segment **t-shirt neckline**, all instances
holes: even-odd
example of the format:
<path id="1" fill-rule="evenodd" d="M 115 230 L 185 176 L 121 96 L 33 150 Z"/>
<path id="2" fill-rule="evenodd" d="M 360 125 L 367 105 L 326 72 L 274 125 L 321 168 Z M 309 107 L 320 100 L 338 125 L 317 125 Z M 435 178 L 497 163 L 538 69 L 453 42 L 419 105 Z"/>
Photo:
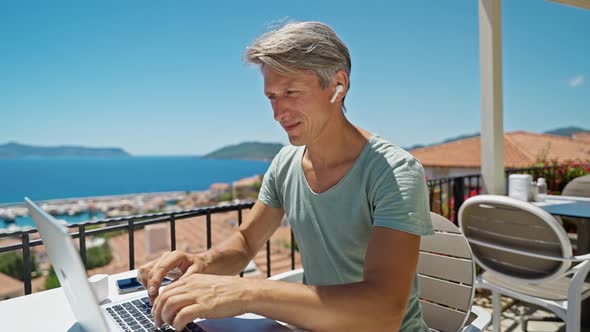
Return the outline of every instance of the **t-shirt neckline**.
<path id="1" fill-rule="evenodd" d="M 340 178 L 338 182 L 326 190 L 320 193 L 316 193 L 310 186 L 303 170 L 302 161 L 303 156 L 306 149 L 306 145 L 302 148 L 299 156 L 297 159 L 299 163 L 298 167 L 300 175 L 305 186 L 310 194 L 314 196 L 323 196 L 327 194 L 332 191 L 336 190 L 350 175 L 358 166 L 357 166 L 366 153 L 366 152 L 371 144 L 378 135 L 373 134 L 367 141 L 351 167 L 348 170 L 342 178 Z"/>

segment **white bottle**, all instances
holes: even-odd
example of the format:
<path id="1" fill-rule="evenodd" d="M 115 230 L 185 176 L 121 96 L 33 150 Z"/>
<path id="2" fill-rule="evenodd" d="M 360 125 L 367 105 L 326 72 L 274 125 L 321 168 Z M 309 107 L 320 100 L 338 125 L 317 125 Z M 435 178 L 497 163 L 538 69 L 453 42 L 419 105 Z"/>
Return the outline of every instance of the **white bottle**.
<path id="1" fill-rule="evenodd" d="M 544 178 L 538 178 L 537 183 L 537 201 L 541 202 L 545 201 L 545 200 L 547 193 L 547 184 Z"/>

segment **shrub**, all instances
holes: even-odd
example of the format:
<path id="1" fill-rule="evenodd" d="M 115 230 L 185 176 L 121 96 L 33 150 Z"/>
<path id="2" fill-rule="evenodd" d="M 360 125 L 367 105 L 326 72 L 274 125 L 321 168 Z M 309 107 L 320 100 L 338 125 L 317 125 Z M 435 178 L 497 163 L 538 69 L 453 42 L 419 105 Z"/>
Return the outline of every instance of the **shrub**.
<path id="1" fill-rule="evenodd" d="M 0 254 L 0 272 L 10 276 L 21 281 L 24 281 L 24 267 L 23 260 L 22 251 L 12 251 L 6 253 Z M 31 277 L 34 278 L 38 277 L 40 274 L 39 267 L 33 254 L 30 258 L 31 273 Z"/>
<path id="2" fill-rule="evenodd" d="M 560 194 L 565 186 L 573 179 L 590 173 L 590 161 L 568 160 L 563 162 L 551 161 L 552 162 L 540 161 L 532 165 L 533 168 L 530 173 L 535 180 L 540 177 L 544 177 L 547 181 L 548 185 L 548 194 Z"/>
<path id="3" fill-rule="evenodd" d="M 111 249 L 107 241 L 103 245 L 95 247 L 88 248 L 87 253 L 87 265 L 86 269 L 91 269 L 104 266 L 110 263 L 112 259 L 112 254 Z"/>
<path id="4" fill-rule="evenodd" d="M 219 202 L 226 201 L 231 201 L 233 200 L 233 196 L 232 192 L 226 192 L 217 197 L 217 201 Z"/>

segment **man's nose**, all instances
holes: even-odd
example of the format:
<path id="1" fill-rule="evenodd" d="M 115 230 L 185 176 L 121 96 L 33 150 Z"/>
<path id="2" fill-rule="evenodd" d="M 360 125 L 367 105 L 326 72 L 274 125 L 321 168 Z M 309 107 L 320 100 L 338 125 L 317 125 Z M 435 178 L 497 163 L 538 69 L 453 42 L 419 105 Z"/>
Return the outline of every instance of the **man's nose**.
<path id="1" fill-rule="evenodd" d="M 271 104 L 272 104 L 273 113 L 275 121 L 279 121 L 279 122 L 284 119 L 287 113 L 286 110 L 285 104 L 281 98 L 277 96 L 272 102 Z"/>

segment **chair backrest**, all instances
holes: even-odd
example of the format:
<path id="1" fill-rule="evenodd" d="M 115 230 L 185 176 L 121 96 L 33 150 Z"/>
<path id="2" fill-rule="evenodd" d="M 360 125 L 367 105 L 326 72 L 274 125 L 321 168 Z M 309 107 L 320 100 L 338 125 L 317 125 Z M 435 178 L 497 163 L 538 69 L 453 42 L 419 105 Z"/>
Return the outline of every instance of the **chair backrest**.
<path id="1" fill-rule="evenodd" d="M 461 230 L 469 242 L 476 262 L 490 272 L 518 280 L 533 283 L 539 283 L 558 277 L 570 267 L 571 262 L 566 259 L 572 258 L 572 247 L 565 231 L 554 217 L 542 209 L 530 203 L 504 196 L 492 195 L 478 195 L 470 198 L 464 202 L 459 211 L 459 223 Z"/>
<path id="2" fill-rule="evenodd" d="M 475 274 L 471 251 L 468 243 L 457 227 L 449 220 L 435 213 L 430 213 L 435 231 L 435 235 L 422 237 L 420 247 L 420 254 L 417 268 L 421 292 L 420 299 L 423 310 L 424 319 L 430 328 L 440 331 L 459 331 L 464 325 L 469 315 L 474 295 L 474 284 Z"/>
<path id="3" fill-rule="evenodd" d="M 584 176 L 578 177 L 569 182 L 562 191 L 562 195 L 567 196 L 590 197 L 590 174 Z"/>

